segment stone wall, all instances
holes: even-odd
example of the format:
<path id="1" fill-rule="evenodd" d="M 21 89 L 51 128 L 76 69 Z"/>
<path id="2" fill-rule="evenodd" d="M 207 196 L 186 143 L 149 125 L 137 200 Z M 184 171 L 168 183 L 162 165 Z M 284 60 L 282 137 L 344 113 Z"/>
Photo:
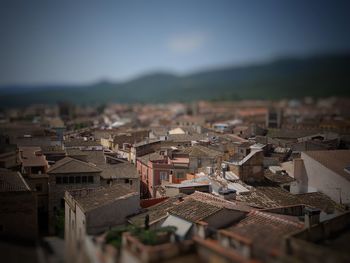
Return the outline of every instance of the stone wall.
<path id="1" fill-rule="evenodd" d="M 0 237 L 4 238 L 26 240 L 35 240 L 38 236 L 37 208 L 37 202 L 35 193 L 28 191 L 17 191 L 19 192 L 0 193 Z"/>

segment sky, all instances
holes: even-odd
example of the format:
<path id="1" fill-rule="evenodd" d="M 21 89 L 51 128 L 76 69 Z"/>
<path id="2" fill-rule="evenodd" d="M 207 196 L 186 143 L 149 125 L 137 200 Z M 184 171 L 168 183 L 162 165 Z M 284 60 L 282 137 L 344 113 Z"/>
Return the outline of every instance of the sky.
<path id="1" fill-rule="evenodd" d="M 259 0 L 255 1 L 217 0 L 158 0 L 93 1 L 51 0 L 0 0 L 0 85 L 83 84 L 102 80 L 119 81 L 126 81 L 142 74 L 159 71 L 167 71 L 179 74 L 186 74 L 204 69 L 233 65 L 243 65 L 266 61 L 285 56 L 305 56 L 322 53 L 350 51 L 350 1 L 339 1 Z"/>

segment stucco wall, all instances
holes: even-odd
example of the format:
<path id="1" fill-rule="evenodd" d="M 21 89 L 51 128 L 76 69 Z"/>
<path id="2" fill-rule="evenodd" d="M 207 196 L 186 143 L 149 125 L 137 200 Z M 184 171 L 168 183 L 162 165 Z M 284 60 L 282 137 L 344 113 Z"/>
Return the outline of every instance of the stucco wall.
<path id="1" fill-rule="evenodd" d="M 308 186 L 314 188 L 330 197 L 332 200 L 338 203 L 340 202 L 340 194 L 343 203 L 350 203 L 350 182 L 343 177 L 332 171 L 310 157 L 306 153 L 301 153 L 301 157 L 304 161 L 305 168 L 308 180 Z"/>

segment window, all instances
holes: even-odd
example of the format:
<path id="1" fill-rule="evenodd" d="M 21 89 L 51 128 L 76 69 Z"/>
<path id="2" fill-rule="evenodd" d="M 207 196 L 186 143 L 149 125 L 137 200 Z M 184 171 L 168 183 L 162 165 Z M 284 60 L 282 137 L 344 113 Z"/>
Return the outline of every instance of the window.
<path id="1" fill-rule="evenodd" d="M 160 180 L 164 180 L 168 181 L 168 173 L 163 171 L 161 171 L 160 174 Z"/>
<path id="2" fill-rule="evenodd" d="M 132 185 L 133 183 L 133 181 L 131 180 L 129 180 L 129 185 Z"/>
<path id="3" fill-rule="evenodd" d="M 75 178 L 71 176 L 70 178 L 69 176 L 69 182 L 70 184 L 74 184 Z"/>
<path id="4" fill-rule="evenodd" d="M 81 182 L 81 176 L 76 176 L 75 178 L 75 182 L 76 184 L 80 184 Z"/>
<path id="5" fill-rule="evenodd" d="M 56 184 L 61 184 L 62 182 L 62 177 L 56 177 Z"/>
<path id="6" fill-rule="evenodd" d="M 87 181 L 87 176 L 82 176 L 82 183 L 86 183 Z"/>
<path id="7" fill-rule="evenodd" d="M 63 184 L 68 184 L 68 177 L 63 177 Z"/>
<path id="8" fill-rule="evenodd" d="M 129 179 L 124 179 L 124 183 L 127 184 L 129 183 Z"/>
<path id="9" fill-rule="evenodd" d="M 42 184 L 36 184 L 35 189 L 37 190 L 35 191 L 42 192 Z"/>
<path id="10" fill-rule="evenodd" d="M 88 183 L 93 183 L 94 181 L 94 180 L 93 176 L 88 176 Z"/>

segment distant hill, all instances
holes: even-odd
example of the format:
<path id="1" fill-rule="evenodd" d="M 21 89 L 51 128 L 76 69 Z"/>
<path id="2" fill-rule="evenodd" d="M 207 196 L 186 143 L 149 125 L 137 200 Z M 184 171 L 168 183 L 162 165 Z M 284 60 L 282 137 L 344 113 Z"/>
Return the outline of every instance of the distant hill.
<path id="1" fill-rule="evenodd" d="M 81 104 L 115 102 L 129 103 L 134 102 L 154 102 L 187 101 L 204 99 L 209 100 L 265 99 L 297 98 L 307 96 L 319 97 L 332 96 L 350 96 L 350 54 L 342 54 L 340 55 L 328 55 L 305 58 L 296 58 L 280 59 L 269 63 L 240 67 L 235 66 L 204 71 L 184 76 L 179 76 L 166 73 L 159 73 L 149 74 L 123 83 L 101 82 L 91 85 L 71 86 L 67 85 L 43 86 L 36 87 L 32 86 L 16 86 L 0 88 L 0 106 L 22 106 L 34 103 L 54 103 L 58 101 L 68 101 Z"/>

